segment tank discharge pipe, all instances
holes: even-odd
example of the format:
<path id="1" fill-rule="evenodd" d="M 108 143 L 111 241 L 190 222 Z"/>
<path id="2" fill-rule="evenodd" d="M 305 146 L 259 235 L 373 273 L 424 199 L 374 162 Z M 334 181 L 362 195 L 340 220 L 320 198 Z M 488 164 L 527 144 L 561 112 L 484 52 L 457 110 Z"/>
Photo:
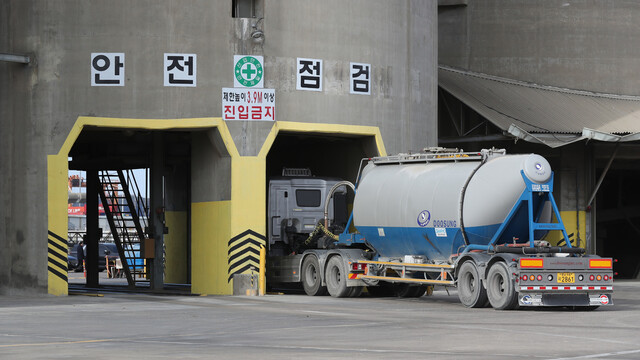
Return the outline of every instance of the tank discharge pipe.
<path id="1" fill-rule="evenodd" d="M 464 243 L 468 246 L 469 245 L 469 241 L 465 230 L 463 214 L 464 206 L 464 200 L 467 188 L 474 174 L 478 171 L 480 167 L 486 163 L 488 157 L 486 153 L 483 153 L 481 162 L 478 165 L 471 173 L 468 177 L 462 189 L 460 197 L 459 206 L 459 216 L 460 228 Z"/>
<path id="2" fill-rule="evenodd" d="M 351 182 L 347 181 L 341 181 L 337 183 L 332 187 L 327 195 L 325 202 L 324 213 L 324 226 L 327 230 L 329 228 L 328 219 L 328 211 L 330 200 L 332 197 L 335 191 L 341 186 L 349 186 L 354 192 L 355 194 L 355 187 Z"/>
<path id="3" fill-rule="evenodd" d="M 484 149 L 479 152 L 482 157 L 480 162 L 476 168 L 471 172 L 462 188 L 460 197 L 459 206 L 459 214 L 460 228 L 464 243 L 468 246 L 469 242 L 467 234 L 465 229 L 463 213 L 464 213 L 464 205 L 465 195 L 470 182 L 473 177 L 480 168 L 488 161 L 489 157 L 495 154 L 502 155 L 506 154 L 506 149 L 499 149 L 493 148 L 491 149 Z"/>

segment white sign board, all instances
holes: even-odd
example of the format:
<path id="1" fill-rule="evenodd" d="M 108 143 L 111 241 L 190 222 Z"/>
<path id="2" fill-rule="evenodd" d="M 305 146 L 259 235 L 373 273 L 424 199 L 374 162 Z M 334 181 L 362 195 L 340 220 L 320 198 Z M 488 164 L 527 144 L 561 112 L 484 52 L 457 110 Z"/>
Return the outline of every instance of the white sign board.
<path id="1" fill-rule="evenodd" d="M 125 82 L 125 53 L 91 53 L 91 86 L 124 86 Z"/>
<path id="2" fill-rule="evenodd" d="M 197 71 L 197 54 L 164 53 L 164 86 L 166 87 L 170 86 L 185 87 L 196 87 L 197 83 L 196 79 Z"/>
<path id="3" fill-rule="evenodd" d="M 370 95 L 371 91 L 371 64 L 358 63 L 350 62 L 350 94 Z"/>
<path id="4" fill-rule="evenodd" d="M 275 89 L 260 89 L 238 88 L 222 88 L 222 116 L 223 120 L 238 120 L 261 121 L 275 121 Z"/>
<path id="5" fill-rule="evenodd" d="M 263 88 L 264 85 L 263 56 L 241 55 L 234 55 L 234 87 L 239 88 L 245 87 L 246 88 Z"/>
<path id="6" fill-rule="evenodd" d="M 297 90 L 318 91 L 322 91 L 322 60 L 320 59 L 297 58 L 297 62 L 296 66 L 297 72 L 297 79 L 296 88 Z"/>

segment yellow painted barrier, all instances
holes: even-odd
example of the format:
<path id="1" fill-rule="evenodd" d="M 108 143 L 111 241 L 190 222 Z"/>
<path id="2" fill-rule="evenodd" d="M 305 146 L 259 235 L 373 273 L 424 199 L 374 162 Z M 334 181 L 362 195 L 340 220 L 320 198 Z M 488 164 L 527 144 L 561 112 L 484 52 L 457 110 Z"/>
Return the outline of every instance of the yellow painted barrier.
<path id="1" fill-rule="evenodd" d="M 266 276 L 265 278 L 266 272 L 266 249 L 263 245 L 260 250 L 260 259 L 259 280 L 259 294 L 260 296 L 264 296 L 266 291 Z"/>

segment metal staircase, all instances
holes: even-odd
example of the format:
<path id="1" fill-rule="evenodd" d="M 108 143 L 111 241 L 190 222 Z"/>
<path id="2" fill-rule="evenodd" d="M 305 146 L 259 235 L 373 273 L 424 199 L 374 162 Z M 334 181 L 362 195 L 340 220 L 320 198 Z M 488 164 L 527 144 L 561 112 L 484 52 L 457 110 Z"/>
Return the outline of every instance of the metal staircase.
<path id="1" fill-rule="evenodd" d="M 99 171 L 99 195 L 122 263 L 123 269 L 130 287 L 135 287 L 137 281 L 146 280 L 146 269 L 142 246 L 145 237 L 144 230 L 147 226 L 148 210 L 146 202 L 140 193 L 137 182 L 131 170 L 126 170 L 126 174 L 121 170 L 114 171 Z M 138 213 L 137 209 L 145 211 L 142 217 Z"/>

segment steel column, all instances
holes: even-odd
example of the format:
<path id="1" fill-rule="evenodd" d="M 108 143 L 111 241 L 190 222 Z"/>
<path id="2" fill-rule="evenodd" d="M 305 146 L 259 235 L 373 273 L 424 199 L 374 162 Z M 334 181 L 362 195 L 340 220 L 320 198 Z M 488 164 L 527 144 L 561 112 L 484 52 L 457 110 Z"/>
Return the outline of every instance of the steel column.
<path id="1" fill-rule="evenodd" d="M 86 240 L 86 254 L 85 258 L 86 266 L 86 287 L 99 287 L 98 256 L 100 235 L 99 223 L 98 219 L 99 215 L 98 206 L 98 189 L 99 183 L 97 170 L 86 170 L 86 177 L 87 183 L 86 190 L 87 194 L 86 199 Z"/>
<path id="2" fill-rule="evenodd" d="M 157 290 L 162 290 L 164 283 L 164 237 L 163 239 L 164 231 L 164 182 L 163 177 L 164 159 L 163 132 L 153 132 L 152 157 L 152 165 L 150 171 L 151 176 L 150 183 L 151 209 L 149 218 L 149 222 L 155 247 L 154 252 L 154 259 L 149 261 L 151 266 L 150 273 L 151 277 L 150 282 L 151 288 Z"/>

